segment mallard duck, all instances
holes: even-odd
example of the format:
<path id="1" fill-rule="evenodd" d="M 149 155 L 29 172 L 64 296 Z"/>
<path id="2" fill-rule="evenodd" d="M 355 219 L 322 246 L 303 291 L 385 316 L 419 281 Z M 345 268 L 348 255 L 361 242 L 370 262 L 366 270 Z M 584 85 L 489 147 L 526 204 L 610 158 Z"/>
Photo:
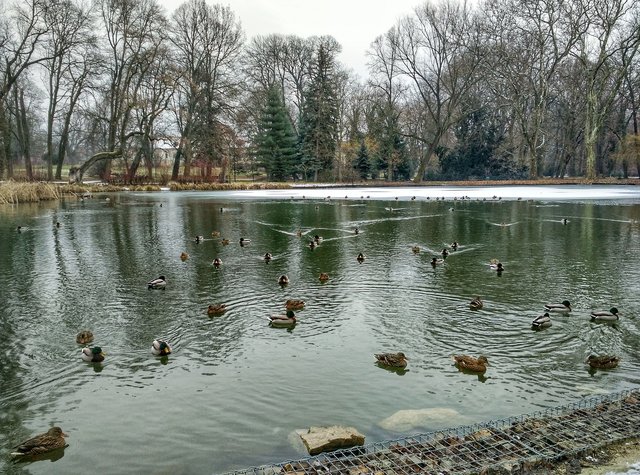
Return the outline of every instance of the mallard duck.
<path id="1" fill-rule="evenodd" d="M 456 241 L 454 241 L 451 245 L 452 250 L 456 251 L 458 249 L 459 245 L 460 244 Z"/>
<path id="2" fill-rule="evenodd" d="M 329 280 L 329 274 L 324 272 L 323 272 L 321 274 L 320 272 L 319 279 L 320 281 L 324 282 L 328 280 Z"/>
<path id="3" fill-rule="evenodd" d="M 548 312 L 545 312 L 544 314 L 537 317 L 533 320 L 531 325 L 533 329 L 539 329 L 548 327 L 552 326 L 552 322 L 550 316 Z"/>
<path id="4" fill-rule="evenodd" d="M 474 310 L 478 310 L 483 308 L 483 302 L 479 296 L 476 296 L 472 301 L 471 299 L 470 305 L 469 303 L 471 309 Z"/>
<path id="5" fill-rule="evenodd" d="M 287 310 L 286 315 L 269 316 L 268 318 L 270 321 L 270 325 L 276 327 L 289 327 L 295 325 L 297 321 L 295 314 L 292 310 Z"/>
<path id="6" fill-rule="evenodd" d="M 221 233 L 218 231 L 212 231 L 211 236 L 214 237 L 220 237 Z"/>
<path id="7" fill-rule="evenodd" d="M 221 240 L 221 244 L 227 246 L 225 245 L 229 245 L 230 241 L 228 240 L 230 239 L 224 238 L 222 239 Z"/>
<path id="8" fill-rule="evenodd" d="M 204 237 L 199 235 L 195 237 L 194 240 L 196 243 L 200 243 L 204 241 Z"/>
<path id="9" fill-rule="evenodd" d="M 563 218 L 562 223 L 564 224 L 562 225 L 567 225 L 569 221 L 567 218 Z"/>
<path id="10" fill-rule="evenodd" d="M 471 356 L 463 355 L 454 355 L 453 357 L 455 364 L 459 369 L 477 373 L 484 373 L 486 370 L 486 368 L 489 364 L 487 358 L 484 356 L 479 356 L 477 359 Z"/>
<path id="11" fill-rule="evenodd" d="M 105 360 L 105 356 L 100 347 L 96 346 L 97 347 L 86 347 L 82 349 L 81 356 L 83 361 L 90 362 L 101 362 Z"/>
<path id="12" fill-rule="evenodd" d="M 22 229 L 22 226 L 18 225 L 16 229 L 18 233 L 21 233 Z"/>
<path id="13" fill-rule="evenodd" d="M 438 265 L 440 265 L 444 263 L 444 259 L 439 259 L 435 257 L 432 257 L 432 259 L 430 262 L 430 263 L 434 268 Z"/>
<path id="14" fill-rule="evenodd" d="M 279 277 L 278 282 L 281 285 L 285 285 L 289 284 L 289 280 L 288 276 L 283 274 Z"/>
<path id="15" fill-rule="evenodd" d="M 354 231 L 354 232 L 356 235 L 359 234 L 359 229 L 356 227 Z"/>
<path id="16" fill-rule="evenodd" d="M 186 261 L 189 257 L 188 253 L 184 252 L 182 252 L 180 256 L 180 258 L 182 261 Z"/>
<path id="17" fill-rule="evenodd" d="M 490 269 L 500 272 L 504 271 L 504 268 L 502 263 L 500 262 L 491 262 L 489 265 Z"/>
<path id="18" fill-rule="evenodd" d="M 219 304 L 215 304 L 209 305 L 207 311 L 208 315 L 212 316 L 219 315 L 223 314 L 226 310 L 226 304 L 222 303 L 217 303 Z"/>
<path id="19" fill-rule="evenodd" d="M 92 332 L 88 330 L 84 330 L 84 331 L 79 332 L 76 337 L 76 342 L 79 344 L 85 345 L 93 341 L 94 337 L 93 333 Z"/>
<path id="20" fill-rule="evenodd" d="M 304 308 L 305 304 L 304 300 L 290 299 L 285 302 L 285 306 L 287 310 L 300 310 Z"/>
<path id="21" fill-rule="evenodd" d="M 590 355 L 585 362 L 591 367 L 597 369 L 611 369 L 617 367 L 621 358 L 611 355 L 604 355 L 598 356 L 594 355 Z"/>
<path id="22" fill-rule="evenodd" d="M 310 249 L 314 250 L 316 246 L 317 247 L 318 244 L 314 241 L 310 241 L 308 245 Z"/>
<path id="23" fill-rule="evenodd" d="M 408 358 L 401 352 L 397 353 L 390 353 L 374 354 L 375 357 L 380 364 L 393 367 L 404 368 L 407 366 Z"/>
<path id="24" fill-rule="evenodd" d="M 412 246 L 412 252 L 416 254 L 420 252 L 420 247 L 418 246 Z"/>
<path id="25" fill-rule="evenodd" d="M 590 316 L 593 321 L 615 321 L 619 320 L 619 313 L 617 308 L 613 307 L 608 311 L 596 311 L 592 312 Z"/>
<path id="26" fill-rule="evenodd" d="M 449 254 L 449 251 L 445 248 L 443 248 L 441 252 L 441 254 L 446 260 L 446 258 Z"/>
<path id="27" fill-rule="evenodd" d="M 248 239 L 244 239 L 246 238 L 241 237 L 239 242 L 240 246 L 244 246 L 249 244 L 251 241 Z"/>
<path id="28" fill-rule="evenodd" d="M 68 435 L 62 431 L 61 427 L 55 426 L 44 433 L 35 436 L 27 440 L 26 440 L 14 447 L 11 456 L 18 457 L 26 457 L 39 455 L 54 450 L 63 448 L 67 446 L 65 439 Z"/>
<path id="29" fill-rule="evenodd" d="M 314 237 L 314 239 L 315 243 L 319 244 L 323 239 L 324 238 L 316 234 Z"/>
<path id="30" fill-rule="evenodd" d="M 272 254 L 268 252 L 264 254 L 264 260 L 267 262 L 271 260 L 272 258 Z"/>
<path id="31" fill-rule="evenodd" d="M 220 258 L 216 258 L 212 261 L 212 265 L 215 267 L 220 267 L 222 264 L 222 260 Z"/>
<path id="32" fill-rule="evenodd" d="M 152 354 L 156 356 L 165 356 L 171 354 L 172 350 L 169 344 L 163 340 L 157 339 L 153 341 L 151 349 Z"/>
<path id="33" fill-rule="evenodd" d="M 568 300 L 564 300 L 561 304 L 548 304 L 544 305 L 545 310 L 549 312 L 566 313 L 568 313 L 572 311 L 570 302 Z"/>
<path id="34" fill-rule="evenodd" d="M 303 236 L 302 235 L 302 233 L 301 229 L 298 229 L 296 232 L 296 236 L 299 237 Z"/>
<path id="35" fill-rule="evenodd" d="M 357 255 L 357 259 L 359 262 L 363 262 L 365 259 L 365 257 L 363 253 L 361 252 Z"/>
<path id="36" fill-rule="evenodd" d="M 152 280 L 147 283 L 148 287 L 148 289 L 160 289 L 164 290 L 166 287 L 166 280 L 164 275 L 162 275 L 157 278 Z"/>

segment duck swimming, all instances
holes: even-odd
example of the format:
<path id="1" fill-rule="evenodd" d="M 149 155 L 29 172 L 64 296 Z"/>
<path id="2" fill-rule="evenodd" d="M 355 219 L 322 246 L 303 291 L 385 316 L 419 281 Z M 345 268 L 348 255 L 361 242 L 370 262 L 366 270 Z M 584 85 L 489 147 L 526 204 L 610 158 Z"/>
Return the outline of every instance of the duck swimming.
<path id="1" fill-rule="evenodd" d="M 471 309 L 474 310 L 478 310 L 483 308 L 483 302 L 479 296 L 476 296 L 469 304 Z"/>
<path id="2" fill-rule="evenodd" d="M 164 275 L 162 275 L 157 278 L 152 280 L 147 283 L 148 287 L 148 289 L 160 289 L 164 290 L 166 287 L 166 280 Z"/>
<path id="3" fill-rule="evenodd" d="M 14 447 L 11 456 L 18 457 L 26 457 L 39 455 L 54 450 L 63 448 L 67 446 L 65 439 L 68 435 L 64 433 L 60 427 L 54 426 L 44 433 L 35 436 L 26 440 Z"/>
<path id="4" fill-rule="evenodd" d="M 221 266 L 222 264 L 222 260 L 219 258 L 215 258 L 212 263 L 213 266 L 216 267 L 216 268 Z"/>
<path id="5" fill-rule="evenodd" d="M 244 239 L 246 238 L 241 237 L 239 242 L 241 247 L 242 246 L 249 244 L 251 241 L 248 239 Z"/>
<path id="6" fill-rule="evenodd" d="M 375 357 L 380 364 L 393 367 L 404 368 L 407 366 L 408 358 L 401 352 L 397 353 L 390 353 L 374 354 Z"/>
<path id="7" fill-rule="evenodd" d="M 364 253 L 360 252 L 357 257 L 357 259 L 361 264 L 365 259 Z"/>
<path id="8" fill-rule="evenodd" d="M 564 313 L 568 313 L 572 311 L 571 305 L 569 301 L 565 300 L 561 302 L 563 303 L 557 304 L 548 304 L 544 305 L 545 310 L 549 312 Z"/>
<path id="9" fill-rule="evenodd" d="M 592 321 L 619 321 L 619 313 L 617 308 L 613 307 L 608 311 L 596 311 L 592 312 L 590 316 Z"/>
<path id="10" fill-rule="evenodd" d="M 418 246 L 412 246 L 412 252 L 416 254 L 418 254 L 420 251 L 420 247 Z"/>
<path id="11" fill-rule="evenodd" d="M 477 358 L 465 355 L 454 355 L 453 357 L 455 364 L 458 369 L 478 373 L 484 373 L 488 364 L 488 359 L 484 356 L 480 356 Z"/>
<path id="12" fill-rule="evenodd" d="M 548 312 L 545 312 L 544 314 L 537 317 L 533 320 L 531 325 L 533 330 L 534 329 L 538 329 L 545 328 L 552 326 L 552 322 L 550 316 Z"/>
<path id="13" fill-rule="evenodd" d="M 188 253 L 184 252 L 182 252 L 180 256 L 180 258 L 182 261 L 186 261 L 189 257 Z"/>
<path id="14" fill-rule="evenodd" d="M 221 244 L 225 246 L 228 245 L 229 245 L 230 241 L 228 240 L 230 239 L 224 238 L 222 239 L 221 240 Z"/>
<path id="15" fill-rule="evenodd" d="M 213 304 L 208 306 L 207 313 L 210 316 L 220 315 L 224 313 L 226 310 L 226 304 L 222 303 L 218 303 L 220 304 Z"/>
<path id="16" fill-rule="evenodd" d="M 449 254 L 449 251 L 445 248 L 443 248 L 441 252 L 441 254 L 446 260 L 446 258 Z"/>
<path id="17" fill-rule="evenodd" d="M 290 299 L 285 302 L 285 306 L 287 310 L 300 310 L 304 308 L 305 304 L 304 300 Z"/>
<path id="18" fill-rule="evenodd" d="M 270 321 L 270 325 L 276 327 L 290 327 L 296 325 L 297 321 L 295 314 L 292 310 L 287 310 L 286 315 L 269 316 L 268 318 Z"/>
<path id="19" fill-rule="evenodd" d="M 93 333 L 92 332 L 88 330 L 84 330 L 84 331 L 79 332 L 76 337 L 76 342 L 79 344 L 85 345 L 93 341 L 94 337 Z"/>
<path id="20" fill-rule="evenodd" d="M 97 347 L 86 347 L 82 349 L 81 356 L 83 361 L 97 363 L 95 362 L 100 362 L 104 361 L 105 357 L 104 353 L 103 353 L 101 348 L 96 346 Z"/>
<path id="21" fill-rule="evenodd" d="M 504 268 L 502 263 L 500 262 L 491 262 L 489 265 L 490 268 L 500 273 L 500 272 L 504 271 Z"/>
<path id="22" fill-rule="evenodd" d="M 268 252 L 266 254 L 265 252 L 264 259 L 267 263 L 268 262 L 272 259 L 272 254 Z"/>
<path id="23" fill-rule="evenodd" d="M 168 343 L 163 340 L 157 339 L 153 341 L 151 349 L 152 354 L 156 356 L 165 356 L 171 354 L 172 349 Z"/>
<path id="24" fill-rule="evenodd" d="M 319 280 L 322 282 L 329 280 L 329 274 L 324 272 L 321 272 L 319 276 Z"/>
<path id="25" fill-rule="evenodd" d="M 459 245 L 460 244 L 456 241 L 454 241 L 451 245 L 452 250 L 456 251 L 458 249 Z"/>
<path id="26" fill-rule="evenodd" d="M 200 243 L 204 241 L 204 237 L 199 235 L 195 237 L 194 240 L 196 243 Z"/>
<path id="27" fill-rule="evenodd" d="M 589 355 L 586 362 L 591 368 L 598 369 L 611 369 L 617 367 L 621 358 L 611 355 L 603 355 L 599 356 L 593 355 Z"/>
<path id="28" fill-rule="evenodd" d="M 281 285 L 285 285 L 289 284 L 289 280 L 288 276 L 283 274 L 279 277 L 278 282 Z"/>
<path id="29" fill-rule="evenodd" d="M 440 265 L 444 263 L 444 259 L 438 259 L 435 257 L 434 256 L 430 262 L 430 263 L 434 268 L 438 265 Z"/>

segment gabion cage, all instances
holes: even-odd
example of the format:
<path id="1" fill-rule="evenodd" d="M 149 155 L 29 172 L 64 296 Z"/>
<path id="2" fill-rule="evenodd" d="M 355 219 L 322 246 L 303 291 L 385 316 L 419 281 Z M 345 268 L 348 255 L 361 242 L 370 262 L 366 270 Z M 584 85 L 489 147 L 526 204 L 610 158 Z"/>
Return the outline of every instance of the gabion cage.
<path id="1" fill-rule="evenodd" d="M 305 458 L 229 472 L 228 475 L 368 475 L 431 474 L 435 475 L 484 474 L 513 471 L 517 467 L 532 467 L 540 463 L 549 462 L 640 435 L 640 390 L 630 390 L 610 395 L 586 398 L 571 404 L 525 415 L 380 442 Z"/>

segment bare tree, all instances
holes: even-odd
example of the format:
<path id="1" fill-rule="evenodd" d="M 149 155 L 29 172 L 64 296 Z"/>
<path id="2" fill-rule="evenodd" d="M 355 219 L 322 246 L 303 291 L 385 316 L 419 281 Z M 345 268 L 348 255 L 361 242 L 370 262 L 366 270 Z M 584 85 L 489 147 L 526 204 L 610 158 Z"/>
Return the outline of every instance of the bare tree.
<path id="1" fill-rule="evenodd" d="M 96 104 L 96 118 L 105 125 L 105 138 L 100 151 L 94 154 L 78 168 L 70 179 L 81 181 L 84 174 L 89 168 L 98 162 L 105 161 L 106 165 L 101 175 L 105 178 L 110 174 L 110 163 L 112 159 L 122 157 L 131 138 L 141 133 L 132 122 L 132 113 L 137 103 L 139 90 L 162 47 L 163 33 L 166 29 L 165 19 L 156 0 L 102 0 L 100 11 L 105 32 L 106 49 L 104 53 L 106 80 L 102 87 L 101 95 Z"/>
<path id="2" fill-rule="evenodd" d="M 426 150 L 419 162 L 414 181 L 422 182 L 428 162 L 440 145 L 442 139 L 453 124 L 457 121 L 460 102 L 468 90 L 478 79 L 477 70 L 482 58 L 479 46 L 479 36 L 470 7 L 466 3 L 458 4 L 451 1 L 436 4 L 427 3 L 415 9 L 415 16 L 402 19 L 393 33 L 386 39 L 394 44 L 388 49 L 396 54 L 399 72 L 406 78 L 412 94 L 421 107 L 420 119 L 426 121 L 420 135 L 412 137 L 424 143 Z"/>
<path id="3" fill-rule="evenodd" d="M 10 11 L 5 4 L 0 5 L 0 59 L 0 177 L 4 176 L 5 168 L 9 176 L 13 174 L 10 158 L 11 133 L 8 124 L 6 109 L 9 99 L 9 93 L 20 77 L 32 66 L 46 60 L 47 56 L 42 56 L 37 50 L 46 31 L 43 19 L 47 3 L 46 0 L 26 0 L 18 5 L 14 5 Z"/>
<path id="4" fill-rule="evenodd" d="M 210 162 L 222 160 L 226 142 L 222 120 L 231 118 L 233 100 L 238 94 L 240 83 L 237 66 L 243 42 L 243 36 L 240 26 L 231 10 L 227 7 L 207 4 L 204 0 L 188 0 L 174 12 L 171 40 L 176 50 L 175 55 L 180 74 L 179 92 L 175 97 L 180 100 L 175 111 L 180 129 L 180 138 L 175 157 L 172 178 L 177 179 L 181 160 L 184 159 L 184 176 L 190 176 L 191 160 L 196 156 Z"/>
<path id="5" fill-rule="evenodd" d="M 43 63 L 47 73 L 46 82 L 48 93 L 47 132 L 47 176 L 49 180 L 53 179 L 53 163 L 55 155 L 66 148 L 58 146 L 58 150 L 54 153 L 54 128 L 60 112 L 63 120 L 73 113 L 79 95 L 83 89 L 88 72 L 89 58 L 85 55 L 91 46 L 95 47 L 95 38 L 91 31 L 92 22 L 87 10 L 81 5 L 77 5 L 69 0 L 53 0 L 44 10 L 44 23 L 47 29 L 47 34 L 43 42 L 44 55 L 47 59 Z M 57 157 L 58 163 L 56 177 L 59 178 L 64 155 Z M 58 142 L 62 141 L 62 136 Z"/>
<path id="6" fill-rule="evenodd" d="M 587 34 L 581 37 L 577 50 L 576 56 L 583 66 L 584 84 L 586 98 L 585 125 L 586 177 L 591 180 L 597 176 L 597 143 L 601 135 L 602 129 L 616 97 L 626 77 L 640 46 L 640 6 L 636 0 L 584 0 L 580 3 L 584 6 L 589 22 L 589 28 Z"/>

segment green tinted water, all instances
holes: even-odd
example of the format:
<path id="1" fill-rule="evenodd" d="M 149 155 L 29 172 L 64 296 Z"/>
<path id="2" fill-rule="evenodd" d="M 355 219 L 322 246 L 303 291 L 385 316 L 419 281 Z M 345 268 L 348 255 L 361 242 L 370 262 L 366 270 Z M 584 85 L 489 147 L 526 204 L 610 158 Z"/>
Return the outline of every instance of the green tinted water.
<path id="1" fill-rule="evenodd" d="M 112 474 L 139 472 L 209 474 L 301 456 L 290 433 L 312 425 L 341 424 L 356 426 L 372 442 L 419 432 L 529 412 L 596 393 L 638 386 L 640 361 L 640 265 L 640 200 L 558 201 L 435 201 L 424 195 L 413 201 L 394 190 L 370 200 L 358 198 L 369 191 L 351 191 L 350 199 L 330 200 L 265 192 L 260 195 L 182 193 L 124 194 L 0 210 L 0 423 L 1 471 L 12 473 L 78 473 L 90 469 Z M 14 444 L 55 424 L 69 434 L 69 447 L 52 463 L 11 464 L 6 456 Z M 74 335 L 87 327 L 108 356 L 102 365 L 82 363 Z M 552 328 L 536 333 L 529 326 L 547 302 L 571 301 L 575 309 L 570 316 L 555 316 Z M 449 357 L 456 353 L 486 354 L 491 365 L 483 378 L 458 372 Z M 291 297 L 307 302 L 293 330 L 269 328 L 267 316 L 284 313 L 284 302 Z M 373 353 L 403 350 L 410 359 L 406 372 L 392 372 L 376 366 Z M 590 373 L 583 361 L 590 352 L 618 354 L 623 361 L 617 370 Z M 417 420 L 403 426 L 382 421 L 402 409 L 433 409 L 431 421 Z M 592 324 L 589 312 L 616 306 L 623 315 L 617 324 Z M 161 336 L 173 345 L 173 354 L 164 362 L 150 355 L 151 342 Z M 428 262 L 455 239 L 462 245 L 435 269 Z M 148 291 L 146 282 L 163 273 L 168 280 L 166 291 Z M 225 315 L 208 317 L 206 307 L 219 301 L 228 304 Z M 467 304 L 476 295 L 483 296 L 484 309 L 472 312 Z M 487 264 L 498 258 L 507 270 L 499 277 Z M 316 233 L 324 238 L 314 251 L 307 244 Z M 288 274 L 291 284 L 281 288 L 276 281 L 281 274 Z M 329 273 L 329 282 L 319 282 L 320 271 Z M 216 256 L 224 263 L 217 269 L 210 264 Z M 262 257 L 267 251 L 275 257 L 267 265 Z M 239 246 L 240 236 L 252 240 L 248 246 Z M 367 257 L 361 265 L 355 258 L 360 251 Z M 193 240 L 196 234 L 206 237 L 200 245 Z"/>

